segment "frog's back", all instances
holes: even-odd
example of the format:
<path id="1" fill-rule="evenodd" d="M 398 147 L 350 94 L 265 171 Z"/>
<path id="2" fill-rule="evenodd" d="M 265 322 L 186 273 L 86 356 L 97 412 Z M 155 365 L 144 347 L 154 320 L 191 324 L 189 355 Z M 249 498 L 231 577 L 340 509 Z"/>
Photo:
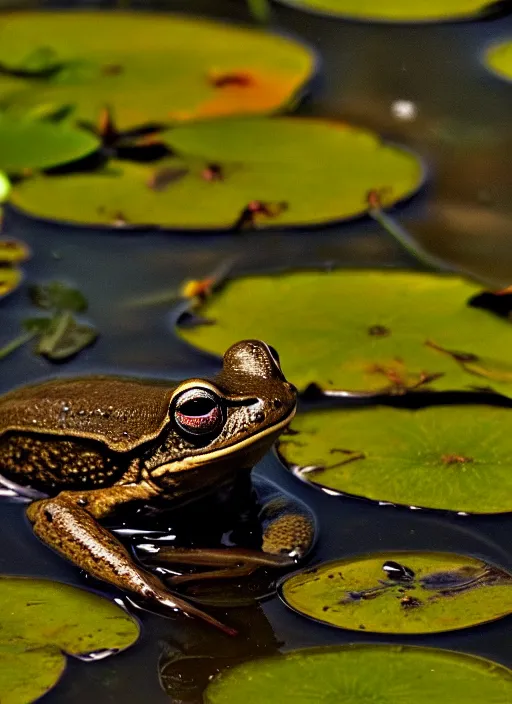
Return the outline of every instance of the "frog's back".
<path id="1" fill-rule="evenodd" d="M 74 379 L 57 379 L 16 389 L 0 397 L 0 436 L 15 433 L 85 439 L 100 442 L 113 452 L 129 452 L 144 443 L 156 438 L 167 424 L 169 404 L 174 385 L 170 383 L 115 377 L 92 376 Z"/>

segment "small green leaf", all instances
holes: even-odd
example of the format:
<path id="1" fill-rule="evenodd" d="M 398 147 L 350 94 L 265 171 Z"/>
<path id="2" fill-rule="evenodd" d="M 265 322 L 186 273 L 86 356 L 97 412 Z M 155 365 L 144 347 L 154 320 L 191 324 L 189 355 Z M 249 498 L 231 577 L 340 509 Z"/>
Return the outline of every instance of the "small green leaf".
<path id="1" fill-rule="evenodd" d="M 79 313 L 87 310 L 88 304 L 87 299 L 80 291 L 61 282 L 55 281 L 47 284 L 30 286 L 29 291 L 29 295 L 33 304 L 43 309 L 48 310 L 67 311 Z"/>
<path id="2" fill-rule="evenodd" d="M 94 653 L 113 654 L 131 646 L 139 637 L 139 627 L 136 621 L 121 609 L 105 599 L 77 588 L 45 580 L 1 576 L 0 581 L 0 598 L 2 605 L 2 613 L 0 635 L 0 699 L 3 704 L 26 704 L 41 696 L 56 684 L 66 666 L 64 653 L 86 658 Z"/>
<path id="3" fill-rule="evenodd" d="M 393 552 L 337 560 L 303 570 L 283 579 L 280 588 L 280 596 L 288 606 L 305 616 L 344 629 L 377 633 L 410 634 L 435 633 L 462 629 L 499 619 L 512 613 L 512 576 L 508 573 L 474 558 L 447 553 L 409 552 Z"/>
<path id="4" fill-rule="evenodd" d="M 276 657 L 257 659 L 221 672 L 208 686 L 204 696 L 205 704 L 232 704 L 237 701 L 246 704 L 281 704 L 288 701 L 297 704 L 311 704 L 315 702 L 338 702 L 342 704 L 412 704 L 447 704 L 466 704 L 470 703 L 503 704 L 512 700 L 512 671 L 503 666 L 478 657 L 443 650 L 405 646 L 373 645 L 351 645 L 338 647 L 299 650 Z"/>
<path id="5" fill-rule="evenodd" d="M 279 445 L 279 453 L 296 476 L 309 483 L 335 492 L 401 505 L 479 514 L 512 512 L 512 411 L 509 407 L 459 406 L 432 407 L 414 411 L 387 407 L 357 409 L 334 409 L 314 411 L 297 416 L 292 424 L 293 435 L 283 437 Z"/>
<path id="6" fill-rule="evenodd" d="M 478 285 L 455 275 L 383 270 L 339 270 L 335 271 L 306 271 L 232 279 L 193 311 L 200 317 L 215 321 L 214 325 L 179 329 L 179 335 L 203 350 L 219 354 L 237 340 L 256 337 L 265 340 L 279 351 L 286 376 L 302 390 L 315 383 L 327 391 L 341 390 L 365 394 L 402 394 L 410 390 L 490 390 L 512 396 L 512 364 L 509 353 L 512 348 L 512 324 L 483 309 L 471 307 L 470 302 L 481 290 Z"/>
<path id="7" fill-rule="evenodd" d="M 97 330 L 93 327 L 89 325 L 77 322 L 71 313 L 67 312 L 57 314 L 52 320 L 49 327 L 44 331 L 39 340 L 36 350 L 38 353 L 53 361 L 62 361 L 76 354 L 92 344 L 96 339 L 98 335 Z"/>

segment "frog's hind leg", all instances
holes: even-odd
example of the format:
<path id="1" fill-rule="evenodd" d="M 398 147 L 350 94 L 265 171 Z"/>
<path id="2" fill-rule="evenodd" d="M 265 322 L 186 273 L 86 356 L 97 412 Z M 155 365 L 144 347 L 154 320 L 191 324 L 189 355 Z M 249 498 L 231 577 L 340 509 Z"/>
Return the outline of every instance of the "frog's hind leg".
<path id="1" fill-rule="evenodd" d="M 96 521 L 106 516 L 117 506 L 133 501 L 150 500 L 159 492 L 152 484 L 142 482 L 138 484 L 116 486 L 102 489 L 80 492 L 62 492 L 55 497 L 36 501 L 28 507 L 27 514 L 35 533 L 42 541 L 88 573 L 123 590 L 129 591 L 174 612 L 181 611 L 187 615 L 198 617 L 232 635 L 234 631 L 225 626 L 209 615 L 169 592 L 158 578 L 137 565 L 123 545 L 105 528 Z"/>

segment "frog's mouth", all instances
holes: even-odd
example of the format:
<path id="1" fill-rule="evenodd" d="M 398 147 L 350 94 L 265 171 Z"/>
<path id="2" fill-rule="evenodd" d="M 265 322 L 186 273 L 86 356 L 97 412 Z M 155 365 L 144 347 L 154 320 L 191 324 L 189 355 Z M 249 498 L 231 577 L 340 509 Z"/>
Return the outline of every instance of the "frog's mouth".
<path id="1" fill-rule="evenodd" d="M 284 416 L 273 424 L 253 433 L 242 440 L 235 442 L 231 445 L 227 444 L 209 452 L 193 455 L 158 466 L 149 473 L 152 480 L 171 473 L 182 472 L 207 467 L 215 467 L 222 463 L 227 463 L 228 459 L 232 458 L 233 464 L 240 469 L 252 467 L 270 448 L 274 441 L 289 424 L 295 415 L 296 411 L 296 403 Z"/>

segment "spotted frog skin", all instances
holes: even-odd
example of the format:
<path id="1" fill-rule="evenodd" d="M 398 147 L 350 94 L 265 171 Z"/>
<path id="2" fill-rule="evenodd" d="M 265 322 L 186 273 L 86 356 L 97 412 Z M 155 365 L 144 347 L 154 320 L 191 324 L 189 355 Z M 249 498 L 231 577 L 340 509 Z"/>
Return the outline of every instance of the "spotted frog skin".
<path id="1" fill-rule="evenodd" d="M 188 501 L 233 481 L 240 472 L 250 469 L 262 457 L 295 415 L 296 391 L 282 373 L 277 353 L 263 342 L 248 339 L 231 346 L 224 355 L 222 371 L 212 379 L 190 379 L 178 384 L 108 376 L 54 380 L 20 388 L 0 397 L 0 481 L 30 498 L 41 497 L 31 503 L 26 512 L 36 535 L 50 547 L 93 576 L 166 609 L 201 618 L 227 631 L 231 630 L 170 591 L 158 577 L 143 568 L 101 522 L 120 508 Z M 313 528 L 307 516 L 279 511 L 265 527 L 261 551 L 189 550 L 179 556 L 182 562 L 242 570 L 265 564 L 281 565 L 309 549 Z M 229 574 L 220 570 L 206 574 Z"/>

